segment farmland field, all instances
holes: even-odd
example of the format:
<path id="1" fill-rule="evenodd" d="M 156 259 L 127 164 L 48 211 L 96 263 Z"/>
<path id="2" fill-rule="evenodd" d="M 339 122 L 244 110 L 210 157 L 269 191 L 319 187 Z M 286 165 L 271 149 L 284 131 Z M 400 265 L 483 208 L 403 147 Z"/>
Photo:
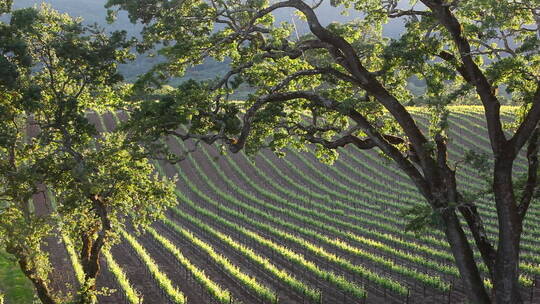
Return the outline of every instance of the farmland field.
<path id="1" fill-rule="evenodd" d="M 361 151 L 351 147 L 339 150 L 340 157 L 332 167 L 319 163 L 310 152 L 287 151 L 286 157 L 278 158 L 269 151 L 263 151 L 249 159 L 244 153 L 221 155 L 215 146 L 201 145 L 198 150 L 177 164 L 156 163 L 159 173 L 170 176 L 178 175 L 177 193 L 180 204 L 143 235 L 138 235 L 129 229 L 118 231 L 123 241 L 103 256 L 101 285 L 117 290 L 109 297 L 102 296 L 99 303 L 138 303 L 141 294 L 143 303 L 410 303 L 464 303 L 465 295 L 448 246 L 441 231 L 434 229 L 418 234 L 405 230 L 406 220 L 401 212 L 405 208 L 424 203 L 414 186 L 398 169 L 373 151 Z M 528 303 L 540 303 L 540 205 L 534 204 L 524 224 L 521 261 L 523 296 Z M 486 153 L 489 146 L 483 122 L 483 114 L 479 107 L 453 107 L 451 117 L 450 136 L 453 140 L 449 154 L 451 159 L 458 160 L 468 149 Z M 462 189 L 481 191 L 487 185 L 472 168 L 462 166 L 457 170 Z M 49 241 L 54 263 L 78 263 L 66 237 L 60 245 Z M 489 196 L 479 200 L 479 211 L 484 216 L 489 233 L 494 239 L 497 231 L 496 212 Z M 122 116 L 110 114 L 89 116 L 101 131 L 113 129 Z M 187 149 L 194 144 L 171 139 L 166 142 L 176 152 Z M 46 200 L 35 198 L 36 210 L 45 205 L 54 206 L 53 193 Z M 419 108 L 411 108 L 417 120 L 426 124 L 429 117 Z M 525 171 L 525 160 L 522 156 L 514 169 L 517 174 Z M 73 285 L 77 284 L 77 267 L 74 273 L 63 274 Z M 503 108 L 504 115 L 509 122 L 514 109 Z"/>

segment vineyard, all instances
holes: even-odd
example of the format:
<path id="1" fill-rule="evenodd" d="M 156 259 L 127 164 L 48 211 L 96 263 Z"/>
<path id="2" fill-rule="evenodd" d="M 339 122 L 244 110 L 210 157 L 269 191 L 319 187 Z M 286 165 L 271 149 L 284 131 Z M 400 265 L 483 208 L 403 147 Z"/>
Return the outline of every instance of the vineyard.
<path id="1" fill-rule="evenodd" d="M 159 174 L 178 177 L 177 190 L 179 205 L 167 213 L 167 217 L 140 235 L 128 229 L 119 232 L 123 241 L 102 256 L 102 274 L 99 285 L 116 290 L 109 296 L 101 296 L 99 303 L 406 303 L 463 303 L 465 298 L 458 272 L 442 232 L 434 228 L 419 234 L 405 230 L 407 220 L 402 214 L 403 209 L 424 203 L 420 194 L 404 174 L 375 151 L 361 151 L 351 147 L 339 149 L 339 158 L 332 167 L 316 161 L 312 153 L 289 150 L 285 158 L 278 158 L 269 151 L 263 151 L 249 159 L 244 153 L 221 155 L 215 146 L 200 145 L 198 150 L 177 164 L 155 163 Z M 453 107 L 450 122 L 450 158 L 457 161 L 468 150 L 487 153 L 489 145 L 483 121 L 483 114 L 479 107 Z M 523 298 L 529 303 L 540 303 L 540 204 L 534 204 L 524 224 L 521 261 Z M 72 270 L 63 273 L 76 286 L 83 276 L 70 240 L 63 235 L 61 248 L 52 248 L 53 263 L 69 262 Z M 472 167 L 460 166 L 457 172 L 463 189 L 478 193 L 488 185 Z M 496 210 L 487 195 L 478 201 L 479 211 L 485 219 L 488 232 L 494 239 L 497 232 Z M 123 117 L 115 114 L 89 115 L 100 131 L 112 130 Z M 174 152 L 189 149 L 194 143 L 168 139 L 166 143 Z M 411 108 L 415 116 L 425 127 L 429 118 L 421 108 Z M 518 174 L 526 170 L 526 159 L 522 156 L 514 170 Z M 513 108 L 502 108 L 507 121 L 513 116 Z M 54 195 L 49 192 L 47 200 L 54 209 Z"/>

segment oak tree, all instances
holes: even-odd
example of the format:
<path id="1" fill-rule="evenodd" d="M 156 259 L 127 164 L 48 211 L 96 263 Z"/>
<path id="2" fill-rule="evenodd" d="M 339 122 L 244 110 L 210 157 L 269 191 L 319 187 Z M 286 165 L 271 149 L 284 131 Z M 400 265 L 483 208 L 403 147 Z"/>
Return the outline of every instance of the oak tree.
<path id="1" fill-rule="evenodd" d="M 353 145 L 360 149 L 378 149 L 408 175 L 432 210 L 439 218 L 470 300 L 475 303 L 522 303 L 518 282 L 520 246 L 523 222 L 537 188 L 539 119 L 540 109 L 540 1 L 458 0 L 422 0 L 409 2 L 393 0 L 332 0 L 330 5 L 357 12 L 362 17 L 349 22 L 321 23 L 320 17 L 329 6 L 323 1 L 285 0 L 281 1 L 249 0 L 108 0 L 110 11 L 126 10 L 132 21 L 144 24 L 139 50 L 148 50 L 153 46 L 166 59 L 139 80 L 135 87 L 137 94 L 149 94 L 169 78 L 182 76 L 187 69 L 210 59 L 230 61 L 230 69 L 214 81 L 188 81 L 165 93 L 133 104 L 131 120 L 126 126 L 139 141 L 153 142 L 161 136 L 168 135 L 210 143 L 217 142 L 234 153 L 246 148 L 250 153 L 266 146 L 277 152 L 288 146 L 299 147 L 314 143 L 319 157 L 328 160 L 335 158 L 339 147 Z M 491 184 L 499 229 L 497 238 L 489 237 L 473 199 L 458 184 L 455 163 L 448 159 L 448 106 L 464 98 L 471 99 L 483 105 L 493 160 L 490 168 Z M 434 114 L 429 131 L 422 130 L 405 105 L 422 103 Z M 514 128 L 505 134 L 500 111 L 501 103 L 508 100 L 519 107 Z M 514 183 L 512 169 L 517 156 L 525 148 L 529 168 L 524 183 Z M 486 290 L 473 250 L 479 251 L 493 283 L 493 297 Z M 382 29 L 394 18 L 404 23 L 403 34 L 393 39 L 382 36 Z M 304 33 L 296 28 L 298 21 L 276 23 L 275 12 L 297 16 L 308 26 Z M 408 84 L 413 78 L 426 84 L 421 96 L 413 95 Z M 248 87 L 251 93 L 243 103 L 230 97 L 240 87 Z M 178 131 L 182 124 L 189 129 L 185 132 Z M 473 235 L 470 241 L 466 237 L 466 229 Z"/>
<path id="2" fill-rule="evenodd" d="M 91 112 L 115 111 L 123 102 L 122 95 L 125 90 L 116 66 L 130 58 L 130 44 L 124 32 L 106 33 L 96 25 L 84 25 L 81 20 L 56 12 L 48 6 L 11 11 L 7 23 L 0 22 L 0 166 L 0 248 L 13 256 L 23 272 L 32 282 L 42 303 L 96 303 L 99 291 L 96 284 L 100 270 L 100 253 L 116 241 L 115 229 L 125 225 L 128 220 L 136 227 L 145 226 L 162 215 L 165 209 L 175 203 L 174 181 L 156 176 L 152 166 L 136 145 L 127 146 L 123 132 L 99 134 L 96 126 L 86 117 Z M 57 265 L 52 265 L 43 247 L 46 237 L 57 237 L 60 232 L 73 239 L 84 274 L 78 294 L 73 299 L 51 288 L 51 275 Z M 46 212 L 37 212 L 38 206 L 49 202 L 32 202 L 32 197 L 50 190 L 55 197 L 56 209 Z M 0 7 L 3 12 L 9 12 L 9 5 Z"/>

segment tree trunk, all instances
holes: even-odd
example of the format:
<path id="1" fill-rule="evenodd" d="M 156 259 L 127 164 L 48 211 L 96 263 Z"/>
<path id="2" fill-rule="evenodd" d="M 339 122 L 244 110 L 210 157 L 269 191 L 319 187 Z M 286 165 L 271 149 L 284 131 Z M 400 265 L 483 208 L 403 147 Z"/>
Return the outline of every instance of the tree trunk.
<path id="1" fill-rule="evenodd" d="M 443 211 L 442 217 L 444 222 L 444 231 L 449 243 L 463 282 L 469 299 L 476 304 L 490 304 L 491 301 L 487 292 L 486 291 L 476 263 L 474 259 L 473 252 L 462 228 L 457 216 L 453 210 Z"/>
<path id="2" fill-rule="evenodd" d="M 94 232 L 89 232 L 91 233 L 86 233 L 82 235 L 83 246 L 82 247 L 81 262 L 86 279 L 91 279 L 95 278 L 99 271 L 99 256 L 96 256 L 93 249 L 95 245 L 95 241 L 93 239 Z"/>
<path id="3" fill-rule="evenodd" d="M 107 238 L 107 234 L 111 229 L 111 224 L 106 206 L 101 197 L 96 195 L 91 198 L 95 210 L 98 214 L 101 223 L 101 227 L 97 232 L 97 237 L 94 238 L 95 230 L 86 234 L 82 235 L 83 246 L 82 248 L 81 261 L 85 275 L 85 282 L 87 289 L 80 297 L 80 304 L 92 304 L 96 303 L 97 299 L 95 295 L 96 287 L 96 279 L 100 272 L 100 266 L 99 262 L 102 248 L 105 244 Z"/>
<path id="4" fill-rule="evenodd" d="M 496 159 L 494 169 L 494 180 L 493 187 L 498 215 L 499 233 L 498 249 L 495 264 L 495 272 L 494 291 L 497 304 L 516 304 L 523 303 L 521 298 L 518 277 L 519 279 L 519 247 L 522 228 L 517 206 L 513 190 L 512 177 L 512 159 Z"/>
<path id="5" fill-rule="evenodd" d="M 53 296 L 52 291 L 49 287 L 46 281 L 41 278 L 37 277 L 35 271 L 30 268 L 26 257 L 22 257 L 18 256 L 18 262 L 21 269 L 27 278 L 28 277 L 33 284 L 36 290 L 36 292 L 40 300 L 44 304 L 55 304 L 57 303 Z"/>
<path id="6" fill-rule="evenodd" d="M 84 288 L 81 292 L 79 299 L 79 304 L 92 304 L 97 303 L 96 291 L 97 291 L 96 279 L 100 271 L 99 256 L 100 251 L 95 252 L 94 250 L 96 243 L 93 237 L 94 232 L 90 232 L 92 233 L 82 235 L 82 239 L 83 243 L 81 257 L 81 263 L 85 276 Z"/>
<path id="7" fill-rule="evenodd" d="M 85 276 L 84 288 L 81 292 L 79 296 L 79 304 L 92 304 L 97 303 L 97 299 L 96 292 L 97 290 L 96 279 L 100 271 L 99 258 L 99 251 L 96 256 L 92 250 L 95 245 L 95 241 L 92 238 L 93 233 L 89 235 L 85 234 L 82 235 L 82 239 L 83 243 L 81 257 L 81 263 Z"/>

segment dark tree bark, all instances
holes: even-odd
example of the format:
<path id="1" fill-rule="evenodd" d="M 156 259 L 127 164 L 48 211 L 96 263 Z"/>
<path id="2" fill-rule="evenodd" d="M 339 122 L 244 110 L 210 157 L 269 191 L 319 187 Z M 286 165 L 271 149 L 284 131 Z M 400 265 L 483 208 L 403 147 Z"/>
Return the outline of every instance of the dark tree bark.
<path id="1" fill-rule="evenodd" d="M 86 232 L 81 235 L 83 245 L 81 252 L 81 262 L 85 276 L 85 282 L 92 282 L 87 287 L 88 289 L 85 294 L 81 295 L 79 303 L 82 304 L 94 304 L 94 295 L 90 294 L 97 291 L 96 280 L 100 273 L 100 261 L 101 251 L 106 241 L 107 233 L 111 231 L 111 225 L 106 206 L 102 199 L 98 194 L 90 198 L 94 208 L 98 214 L 100 219 L 100 227 L 95 229 L 94 231 Z"/>
<path id="2" fill-rule="evenodd" d="M 487 304 L 491 303 L 489 296 L 484 287 L 483 281 L 474 258 L 472 249 L 459 222 L 457 216 L 453 210 L 447 210 L 442 212 L 442 216 L 444 223 L 444 231 L 449 243 L 463 282 L 468 298 L 477 304 Z"/>
<path id="3" fill-rule="evenodd" d="M 468 298 L 474 301 L 474 303 L 490 303 L 490 299 L 486 290 L 475 260 L 472 248 L 466 236 L 457 216 L 455 209 L 449 207 L 452 202 L 457 204 L 462 202 L 462 198 L 457 188 L 457 184 L 455 172 L 448 166 L 447 145 L 446 138 L 439 133 L 434 137 L 436 144 L 436 157 L 442 180 L 440 185 L 445 191 L 439 195 L 435 195 L 435 197 L 444 197 L 448 200 L 442 204 L 432 203 L 432 206 L 444 206 L 441 213 L 444 223 L 444 230 L 463 281 L 465 285 Z M 469 227 L 477 244 L 484 245 L 489 244 L 479 215 L 474 208 L 466 208 L 465 217 Z M 482 256 L 488 265 L 491 274 L 492 269 L 490 260 L 486 260 L 492 254 L 489 247 L 484 249 Z"/>
<path id="4" fill-rule="evenodd" d="M 522 303 L 519 287 L 518 276 L 519 278 L 519 246 L 522 228 L 514 194 L 512 180 L 512 167 L 513 159 L 505 158 L 503 154 L 501 157 L 495 159 L 493 188 L 498 215 L 499 233 L 498 249 L 495 261 L 494 282 L 494 290 L 496 303 Z"/>

